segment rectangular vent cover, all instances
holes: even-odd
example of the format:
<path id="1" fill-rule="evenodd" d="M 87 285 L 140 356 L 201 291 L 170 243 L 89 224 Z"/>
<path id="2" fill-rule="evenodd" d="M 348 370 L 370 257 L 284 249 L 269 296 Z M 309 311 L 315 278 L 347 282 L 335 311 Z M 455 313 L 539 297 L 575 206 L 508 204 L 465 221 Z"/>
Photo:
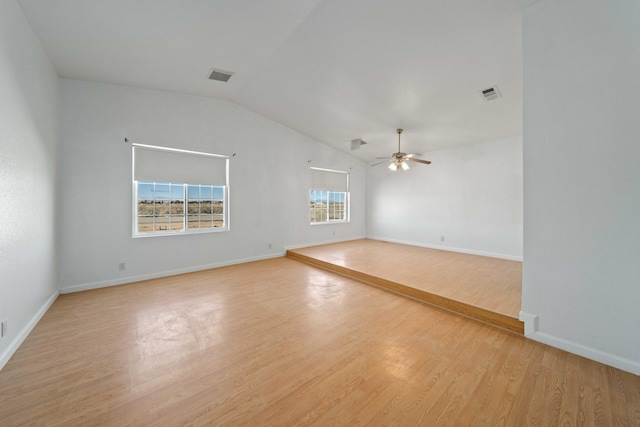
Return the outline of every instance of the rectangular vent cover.
<path id="1" fill-rule="evenodd" d="M 496 85 L 492 87 L 488 88 L 480 91 L 483 97 L 486 101 L 491 101 L 501 97 L 501 94 L 498 89 Z"/>
<path id="2" fill-rule="evenodd" d="M 228 82 L 228 81 L 234 73 L 234 72 L 227 71 L 220 69 L 212 68 L 209 75 L 208 79 L 224 82 Z"/>
<path id="3" fill-rule="evenodd" d="M 351 141 L 351 150 L 355 150 L 360 148 L 360 146 L 367 144 L 365 141 L 359 138 L 358 138 Z"/>

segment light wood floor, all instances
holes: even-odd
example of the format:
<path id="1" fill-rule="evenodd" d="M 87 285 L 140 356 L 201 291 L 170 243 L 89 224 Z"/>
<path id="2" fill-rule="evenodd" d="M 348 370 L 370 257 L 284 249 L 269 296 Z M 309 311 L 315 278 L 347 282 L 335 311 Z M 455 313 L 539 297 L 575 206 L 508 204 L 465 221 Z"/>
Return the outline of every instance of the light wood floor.
<path id="1" fill-rule="evenodd" d="M 366 239 L 357 240 L 290 250 L 288 256 L 301 261 L 344 274 L 392 291 L 503 327 L 523 335 L 524 325 L 517 319 L 521 308 L 522 288 L 522 262 L 392 243 Z"/>
<path id="2" fill-rule="evenodd" d="M 60 296 L 0 374 L 0 423 L 3 427 L 19 425 L 42 426 L 316 425 L 489 426 L 587 426 L 640 425 L 640 377 L 540 344 L 519 336 L 286 258 L 268 260 L 132 284 Z"/>

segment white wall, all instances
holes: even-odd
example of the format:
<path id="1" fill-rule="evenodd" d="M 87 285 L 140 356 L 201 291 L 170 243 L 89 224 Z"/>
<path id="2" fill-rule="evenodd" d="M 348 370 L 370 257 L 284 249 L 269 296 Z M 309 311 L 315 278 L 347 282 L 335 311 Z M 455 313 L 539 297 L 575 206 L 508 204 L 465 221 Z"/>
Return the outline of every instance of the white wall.
<path id="1" fill-rule="evenodd" d="M 369 166 L 367 172 L 368 215 L 367 220 L 367 234 L 370 238 L 518 260 L 522 259 L 523 190 L 522 175 L 522 138 L 518 137 L 425 153 L 422 158 L 433 161 L 431 165 L 414 164 L 408 172 L 391 172 L 383 165 Z"/>
<path id="2" fill-rule="evenodd" d="M 0 0 L 0 207 L 0 310 L 0 320 L 7 320 L 7 335 L 0 339 L 0 369 L 4 365 L 57 295 L 57 260 L 55 248 L 56 174 L 59 81 L 53 68 L 14 0 Z"/>
<path id="3" fill-rule="evenodd" d="M 280 255 L 286 247 L 365 237 L 365 165 L 358 160 L 227 101 L 119 86 L 62 79 L 61 136 L 61 201 L 64 213 L 61 218 L 60 255 L 60 280 L 62 292 L 109 285 L 146 278 Z M 230 232 L 139 238 L 131 238 L 132 205 L 131 186 L 131 145 L 124 142 L 125 137 L 134 142 L 232 155 L 230 170 Z M 347 224 L 309 226 L 308 195 L 310 181 L 309 166 L 350 170 L 352 187 L 352 221 Z M 126 263 L 126 271 L 117 270 L 120 262 Z"/>
<path id="4" fill-rule="evenodd" d="M 633 0 L 549 0 L 532 7 L 524 16 L 524 132 L 525 210 L 522 319 L 526 322 L 527 335 L 532 338 L 635 373 L 640 374 L 640 128 L 640 2 Z"/>

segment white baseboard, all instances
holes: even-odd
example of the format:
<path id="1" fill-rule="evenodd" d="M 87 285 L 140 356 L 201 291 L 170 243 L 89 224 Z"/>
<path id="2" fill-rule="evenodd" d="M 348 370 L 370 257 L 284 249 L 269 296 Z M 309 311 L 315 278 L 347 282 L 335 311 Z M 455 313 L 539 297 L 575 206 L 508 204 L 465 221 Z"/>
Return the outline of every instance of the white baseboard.
<path id="1" fill-rule="evenodd" d="M 65 294 L 125 284 L 141 281 L 182 274 L 205 270 L 249 262 L 251 262 L 285 256 L 287 249 L 295 249 L 305 247 L 353 240 L 364 239 L 366 236 L 360 236 L 344 239 L 336 239 L 328 241 L 310 243 L 299 245 L 287 246 L 281 251 L 271 254 L 232 260 L 209 264 L 196 266 L 185 268 L 158 272 L 103 281 L 72 285 L 64 286 L 60 286 L 60 293 Z"/>
<path id="2" fill-rule="evenodd" d="M 538 316 L 522 311 L 520 311 L 519 316 L 519 320 L 525 324 L 524 333 L 526 337 L 528 337 L 533 334 L 537 332 L 538 328 Z"/>
<path id="3" fill-rule="evenodd" d="M 545 333 L 538 331 L 538 316 L 521 311 L 519 317 L 521 321 L 525 322 L 525 337 L 544 344 L 605 364 L 631 373 L 636 375 L 640 375 L 640 362 L 618 356 L 595 349 Z"/>
<path id="4" fill-rule="evenodd" d="M 353 237 L 342 239 L 336 239 L 325 241 L 315 242 L 296 245 L 285 246 L 284 248 L 286 254 L 286 250 L 291 250 L 320 245 L 336 243 L 365 239 L 368 237 L 364 236 L 356 236 L 358 237 Z"/>
<path id="5" fill-rule="evenodd" d="M 45 302 L 32 318 L 22 329 L 19 333 L 0 356 L 0 371 L 3 368 L 41 319 L 57 298 L 60 293 L 56 290 Z"/>
<path id="6" fill-rule="evenodd" d="M 640 376 L 640 362 L 621 357 L 566 340 L 545 333 L 537 332 L 527 337 L 531 339 L 575 354 L 613 367 L 636 375 Z"/>
<path id="7" fill-rule="evenodd" d="M 523 258 L 522 256 L 518 256 L 481 251 L 437 245 L 402 240 L 396 239 L 392 239 L 374 236 L 366 236 L 367 239 L 397 243 L 406 245 L 422 247 L 447 251 L 469 254 L 489 257 L 522 262 Z"/>
<path id="8" fill-rule="evenodd" d="M 250 262 L 280 257 L 284 256 L 285 252 L 277 252 L 277 253 L 246 258 L 226 261 L 204 265 L 195 266 L 181 269 L 169 270 L 158 272 L 134 276 L 130 276 L 122 278 L 111 280 L 82 284 L 66 286 L 60 288 L 60 293 L 64 294 L 113 286 L 170 276 L 223 267 L 233 265 Z"/>

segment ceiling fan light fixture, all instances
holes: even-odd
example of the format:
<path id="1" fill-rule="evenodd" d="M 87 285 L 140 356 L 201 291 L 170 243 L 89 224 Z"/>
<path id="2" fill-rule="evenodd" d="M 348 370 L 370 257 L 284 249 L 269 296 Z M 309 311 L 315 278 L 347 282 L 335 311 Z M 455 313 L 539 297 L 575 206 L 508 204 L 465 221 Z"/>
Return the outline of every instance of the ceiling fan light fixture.
<path id="1" fill-rule="evenodd" d="M 370 166 L 376 166 L 385 163 L 389 160 L 388 169 L 395 172 L 399 170 L 404 171 L 410 170 L 409 161 L 421 163 L 426 164 L 431 164 L 431 161 L 426 160 L 416 159 L 416 157 L 420 157 L 422 155 L 419 153 L 414 153 L 408 154 L 401 151 L 400 136 L 404 129 L 399 128 L 395 130 L 398 135 L 398 152 L 392 154 L 390 159 L 377 162 Z M 386 159 L 383 157 L 379 157 L 376 159 Z"/>

